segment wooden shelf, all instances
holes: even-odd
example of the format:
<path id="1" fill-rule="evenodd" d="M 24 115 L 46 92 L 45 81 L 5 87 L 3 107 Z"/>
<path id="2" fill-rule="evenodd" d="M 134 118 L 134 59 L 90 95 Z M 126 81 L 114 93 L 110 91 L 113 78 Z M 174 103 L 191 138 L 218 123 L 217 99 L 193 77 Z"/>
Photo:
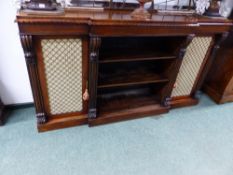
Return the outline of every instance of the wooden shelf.
<path id="1" fill-rule="evenodd" d="M 156 95 L 148 94 L 141 95 L 143 94 L 139 95 L 120 95 L 116 97 L 110 98 L 103 98 L 99 97 L 98 100 L 98 118 L 89 120 L 89 126 L 93 126 L 101 124 L 104 124 L 112 122 L 120 121 L 138 118 L 150 115 L 160 114 L 168 112 L 168 108 L 164 107 L 160 105 L 157 99 L 158 99 Z"/>
<path id="2" fill-rule="evenodd" d="M 122 110 L 121 111 L 113 112 L 100 113 L 96 119 L 89 119 L 88 122 L 89 126 L 93 126 L 110 123 L 115 122 L 123 121 L 128 120 L 139 118 L 146 117 L 153 115 L 157 115 L 167 113 L 169 109 L 165 107 L 160 106 L 159 104 L 154 104 L 156 105 L 151 105 L 134 108 Z"/>
<path id="3" fill-rule="evenodd" d="M 160 97 L 158 93 L 163 87 L 164 86 L 159 86 L 152 84 L 154 85 L 147 86 L 149 85 L 136 85 L 125 87 L 119 87 L 107 89 L 99 89 L 98 92 L 98 96 L 97 98 L 99 111 L 100 113 L 108 111 L 118 111 L 124 109 L 136 108 L 138 107 L 156 104 L 160 104 Z"/>
<path id="4" fill-rule="evenodd" d="M 161 37 L 157 36 L 159 37 L 110 37 L 102 38 L 101 49 L 100 47 L 99 58 L 99 63 L 107 63 L 120 62 L 141 61 L 151 60 L 170 59 L 175 59 L 177 54 L 177 50 L 183 41 L 185 37 Z"/>
<path id="5" fill-rule="evenodd" d="M 126 72 L 126 70 L 118 70 L 115 72 L 110 73 L 108 74 L 100 75 L 99 78 L 98 88 L 118 87 L 124 86 L 135 85 L 145 84 L 158 83 L 165 83 L 169 81 L 169 79 L 152 71 L 153 70 L 147 70 L 143 68 L 139 68 L 141 69 L 131 70 Z"/>
<path id="6" fill-rule="evenodd" d="M 158 97 L 155 95 L 151 94 L 147 94 L 143 95 L 144 94 L 136 95 L 125 95 L 121 94 L 123 95 L 118 95 L 111 98 L 106 98 L 98 97 L 99 108 L 99 112 L 101 113 L 108 112 L 120 111 L 122 110 L 135 108 L 145 106 L 156 104 L 158 104 Z"/>
<path id="7" fill-rule="evenodd" d="M 177 57 L 174 55 L 172 55 L 168 52 L 162 53 L 164 52 L 156 52 L 151 50 L 145 51 L 141 52 L 143 51 L 137 50 L 138 51 L 132 50 L 122 50 L 118 52 L 110 51 L 104 53 L 100 56 L 99 63 L 106 63 L 125 62 L 138 61 L 161 60 L 174 59 Z"/>

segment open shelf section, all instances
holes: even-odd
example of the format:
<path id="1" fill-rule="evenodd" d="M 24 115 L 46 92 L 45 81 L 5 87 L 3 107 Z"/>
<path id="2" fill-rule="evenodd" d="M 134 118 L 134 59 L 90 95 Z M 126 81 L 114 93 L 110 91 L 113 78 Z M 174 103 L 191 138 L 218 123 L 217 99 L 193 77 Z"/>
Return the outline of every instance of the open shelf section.
<path id="1" fill-rule="evenodd" d="M 128 72 L 127 74 L 117 75 L 107 75 L 112 78 L 104 79 L 100 80 L 100 82 L 98 86 L 98 88 L 116 87 L 134 85 L 144 84 L 159 83 L 165 83 L 169 81 L 169 79 L 165 78 L 154 73 L 153 72 L 149 73 L 148 72 L 144 74 L 138 74 L 134 72 Z"/>
<path id="2" fill-rule="evenodd" d="M 164 113 L 168 112 L 168 108 L 161 106 L 159 100 L 159 96 L 157 96 L 158 92 L 160 91 L 161 87 L 153 85 L 147 86 L 149 85 L 140 85 L 136 86 L 131 86 L 126 88 L 124 87 L 108 89 L 102 89 L 98 90 L 98 94 L 99 94 L 97 99 L 98 103 L 98 117 L 95 119 L 89 119 L 89 125 L 91 126 L 124 120 L 128 120 L 133 118 L 137 118 L 145 116 Z"/>
<path id="3" fill-rule="evenodd" d="M 168 53 L 164 53 L 152 51 L 145 51 L 144 49 L 143 53 L 141 50 L 123 50 L 119 52 L 115 53 L 113 52 L 115 51 L 107 50 L 109 51 L 104 53 L 103 52 L 102 57 L 99 61 L 99 63 L 105 63 L 122 62 L 139 61 L 155 60 L 166 59 L 174 59 L 177 57 L 174 55 L 172 55 Z"/>
<path id="4" fill-rule="evenodd" d="M 128 110 L 139 107 L 151 105 L 158 104 L 158 101 L 156 96 L 154 95 L 120 95 L 116 97 L 109 99 L 99 98 L 100 106 L 99 110 L 100 114 L 106 112 L 115 111 Z"/>
<path id="5" fill-rule="evenodd" d="M 102 43 L 100 49 L 99 59 L 99 63 L 104 63 L 123 62 L 138 61 L 145 60 L 143 61 L 149 60 L 170 59 L 174 59 L 176 58 L 177 50 L 184 38 L 185 37 L 107 37 L 109 38 L 104 38 L 102 39 Z"/>
<path id="6" fill-rule="evenodd" d="M 160 98 L 161 97 L 157 94 L 159 93 L 163 86 L 162 85 L 158 86 L 159 85 L 150 84 L 152 85 L 134 85 L 126 87 L 119 87 L 104 89 L 99 89 L 98 92 L 98 99 L 97 97 L 99 111 L 100 113 L 108 111 L 119 111 L 122 109 L 127 109 L 156 104 L 159 104 Z"/>
<path id="7" fill-rule="evenodd" d="M 92 76 L 97 78 L 97 83 L 93 92 L 95 100 L 93 103 L 93 108 L 88 119 L 89 126 L 91 126 L 142 117 L 150 115 L 155 115 L 165 113 L 169 110 L 168 100 L 177 74 L 178 68 L 180 66 L 182 59 L 178 59 L 180 49 L 186 38 L 185 36 L 166 36 L 164 37 L 159 36 L 155 37 L 105 37 L 101 38 L 101 44 L 99 50 L 98 61 L 92 62 L 93 71 Z"/>
<path id="8" fill-rule="evenodd" d="M 144 84 L 165 83 L 169 81 L 168 77 L 163 76 L 163 70 L 160 68 L 164 66 L 158 67 L 157 64 L 153 61 L 149 61 L 151 62 L 141 62 L 127 63 L 129 62 L 121 63 L 117 63 L 105 65 L 100 65 L 99 69 L 99 73 L 98 88 L 119 87 L 124 86 L 135 85 Z"/>

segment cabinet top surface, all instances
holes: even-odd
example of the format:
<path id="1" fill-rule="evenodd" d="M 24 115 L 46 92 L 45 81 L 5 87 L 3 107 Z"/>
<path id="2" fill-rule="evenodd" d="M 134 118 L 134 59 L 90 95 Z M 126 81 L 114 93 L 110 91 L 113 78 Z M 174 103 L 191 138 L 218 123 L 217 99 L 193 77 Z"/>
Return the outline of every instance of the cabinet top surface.
<path id="1" fill-rule="evenodd" d="M 201 16 L 190 14 L 184 14 L 182 15 L 178 14 L 174 14 L 156 13 L 152 14 L 151 18 L 146 20 L 144 19 L 138 20 L 140 19 L 135 19 L 131 17 L 131 11 L 107 11 L 109 10 L 101 11 L 92 11 L 76 10 L 74 11 L 67 11 L 62 14 L 55 15 L 29 14 L 22 12 L 24 11 L 18 12 L 16 20 L 19 23 L 76 23 L 80 23 L 93 24 L 99 25 L 103 24 L 114 25 L 112 24 L 119 25 L 123 24 L 125 25 L 136 24 L 140 24 L 144 23 L 147 24 L 151 24 L 155 23 L 156 24 L 160 23 L 167 24 L 165 23 L 195 24 L 199 23 L 206 24 L 233 25 L 231 20 L 229 20 L 222 18 L 213 18 Z"/>

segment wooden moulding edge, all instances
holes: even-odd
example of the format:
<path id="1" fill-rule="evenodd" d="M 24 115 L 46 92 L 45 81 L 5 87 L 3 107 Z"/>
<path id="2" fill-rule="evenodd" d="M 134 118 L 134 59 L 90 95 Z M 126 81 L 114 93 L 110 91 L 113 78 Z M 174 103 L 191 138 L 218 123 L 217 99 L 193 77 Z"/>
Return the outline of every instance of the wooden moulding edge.
<path id="1" fill-rule="evenodd" d="M 172 109 L 176 108 L 185 107 L 196 105 L 198 104 L 199 100 L 197 98 L 189 96 L 183 96 L 185 97 L 173 98 L 172 97 L 170 104 L 171 102 L 171 107 Z"/>
<path id="2" fill-rule="evenodd" d="M 164 107 L 158 104 L 155 105 L 151 105 L 140 107 L 129 109 L 127 109 L 115 112 L 106 112 L 102 114 L 100 114 L 98 118 L 94 119 L 90 119 L 88 120 L 89 126 L 95 126 L 103 124 L 108 124 L 110 123 L 123 121 L 135 119 L 144 117 L 148 117 L 152 115 L 157 115 L 170 112 L 168 107 Z"/>
<path id="3" fill-rule="evenodd" d="M 37 125 L 38 130 L 39 132 L 43 132 L 53 130 L 61 129 L 71 127 L 87 124 L 88 123 L 87 114 L 82 115 L 74 116 L 69 117 L 53 119 L 49 120 L 47 123 L 43 124 L 41 124 Z"/>

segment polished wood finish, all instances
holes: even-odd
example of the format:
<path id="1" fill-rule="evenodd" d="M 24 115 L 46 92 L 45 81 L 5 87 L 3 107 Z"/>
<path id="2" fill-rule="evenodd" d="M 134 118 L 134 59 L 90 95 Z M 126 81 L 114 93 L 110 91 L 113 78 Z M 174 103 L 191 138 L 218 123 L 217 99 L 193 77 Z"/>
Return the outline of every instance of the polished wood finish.
<path id="1" fill-rule="evenodd" d="M 43 132 L 52 130 L 61 129 L 65 128 L 70 127 L 81 125 L 88 124 L 87 115 L 83 114 L 85 115 L 70 116 L 66 117 L 55 118 L 57 119 L 50 120 L 46 123 L 42 125 L 38 125 L 38 130 L 39 132 Z"/>
<path id="2" fill-rule="evenodd" d="M 4 124 L 4 110 L 5 108 L 3 103 L 0 97 L 0 126 Z"/>
<path id="3" fill-rule="evenodd" d="M 31 35 L 27 35 L 21 34 L 20 36 L 22 45 L 24 52 L 25 57 L 28 71 L 29 76 L 31 85 L 33 90 L 33 95 L 35 104 L 37 121 L 38 125 L 46 123 L 47 119 L 47 116 L 45 112 L 43 96 L 42 95 L 41 88 L 39 80 L 38 71 L 36 64 L 37 64 L 36 54 L 34 48 L 33 38 Z"/>
<path id="4" fill-rule="evenodd" d="M 97 90 L 98 74 L 98 63 L 99 49 L 101 42 L 101 37 L 91 36 L 90 41 L 90 54 L 89 59 L 90 64 L 89 69 L 89 91 L 90 95 L 89 106 L 88 117 L 91 118 L 96 118 L 97 114 L 96 115 L 97 110 L 96 108 Z"/>
<path id="5" fill-rule="evenodd" d="M 182 96 L 178 97 L 175 97 L 171 98 L 171 103 L 170 101 L 171 108 L 175 108 L 186 107 L 196 105 L 198 104 L 198 99 L 196 98 L 194 98 L 190 96 Z"/>
<path id="6" fill-rule="evenodd" d="M 78 38 L 80 37 L 74 36 L 49 36 L 39 36 L 41 37 L 36 37 L 36 42 L 35 44 L 37 52 L 37 58 L 38 56 L 37 62 L 37 66 L 39 77 L 40 82 L 42 91 L 41 91 L 44 98 L 45 110 L 46 115 L 47 113 L 48 118 L 60 118 L 69 116 L 73 116 L 82 115 L 87 113 L 88 104 L 86 100 L 85 102 L 83 99 L 83 110 L 79 112 L 75 112 L 63 114 L 53 115 L 51 114 L 49 106 L 49 95 L 48 95 L 45 72 L 45 69 L 43 61 L 42 51 L 41 40 L 44 39 L 62 39 L 67 38 L 65 39 L 72 38 L 82 39 L 82 54 L 83 58 L 82 63 L 82 95 L 88 87 L 87 86 L 88 72 L 87 74 L 88 64 L 88 58 L 87 60 L 88 54 L 88 41 L 86 37 Z"/>
<path id="7" fill-rule="evenodd" d="M 120 110 L 116 112 L 110 112 L 102 113 L 100 118 L 95 119 L 91 119 L 88 121 L 89 125 L 90 126 L 94 126 L 102 124 L 107 124 L 109 123 L 122 121 L 139 118 L 147 116 L 163 114 L 163 113 L 167 113 L 169 111 L 168 108 L 162 107 L 158 103 L 157 105 L 153 104 L 154 105 L 150 105 L 134 108 L 129 109 L 125 110 Z"/>
<path id="8" fill-rule="evenodd" d="M 203 91 L 209 95 L 215 102 L 219 104 L 233 101 L 233 32 L 230 33 L 232 34 L 227 35 L 227 32 L 224 36 L 228 38 L 223 42 L 221 49 L 217 48 L 216 52 L 217 52 L 214 62 L 208 74 L 203 87 Z"/>
<path id="9" fill-rule="evenodd" d="M 194 34 L 189 34 L 191 35 L 188 35 L 185 41 L 182 45 L 179 52 L 177 57 L 179 58 L 176 62 L 177 66 L 174 67 L 168 70 L 167 73 L 171 75 L 171 79 L 169 84 L 167 86 L 165 90 L 167 93 L 166 92 L 162 92 L 163 100 L 164 105 L 167 106 L 171 107 L 172 103 L 172 100 L 175 100 L 171 98 L 171 94 L 177 77 L 180 67 L 182 63 L 182 60 L 186 52 L 186 50 L 188 46 L 191 42 L 195 36 Z M 171 73 L 173 69 L 175 70 L 173 71 L 175 72 Z"/>
<path id="10" fill-rule="evenodd" d="M 194 36 L 219 36 L 229 31 L 232 25 L 232 21 L 225 19 L 213 19 L 205 17 L 192 15 L 160 14 L 152 13 L 151 18 L 147 20 L 131 18 L 131 11 L 106 10 L 102 11 L 66 10 L 64 14 L 52 15 L 28 15 L 22 11 L 17 14 L 17 22 L 19 27 L 22 44 L 24 51 L 35 103 L 38 126 L 39 131 L 44 131 L 72 126 L 89 123 L 90 126 L 106 123 L 168 112 L 171 104 L 170 95 L 185 52 L 186 48 Z M 87 88 L 90 97 L 88 101 L 83 101 L 85 108 L 81 113 L 65 114 L 58 116 L 54 116 L 49 113 L 48 106 L 48 97 L 43 72 L 43 66 L 40 62 L 42 58 L 40 42 L 40 38 L 81 38 L 83 42 L 83 68 L 84 72 L 83 79 L 83 93 Z M 125 74 L 124 71 L 120 74 L 109 74 L 110 79 L 102 79 L 99 75 L 102 71 L 106 71 L 106 66 L 119 64 L 126 65 L 140 65 L 136 62 L 143 62 L 146 68 L 140 71 L 136 70 L 130 74 Z M 126 38 L 139 40 L 152 43 L 144 46 L 136 47 L 133 42 L 126 42 L 128 46 L 122 48 L 115 44 L 109 44 L 111 47 L 115 45 L 116 52 L 107 52 L 107 50 L 103 50 L 104 43 L 109 37 L 114 41 Z M 154 45 L 152 37 L 159 38 L 158 42 L 162 47 L 158 47 L 155 53 L 149 46 Z M 162 67 L 160 72 L 152 71 L 145 62 L 153 62 L 153 66 Z M 193 95 L 200 86 L 197 79 L 196 87 L 193 91 Z M 187 100 L 182 104 L 194 104 L 193 100 Z M 179 42 L 170 39 L 175 36 Z M 112 66 L 112 68 L 124 68 L 121 66 Z M 200 80 L 205 77 L 200 72 Z M 106 96 L 109 98 L 109 92 L 111 98 L 106 101 Z M 174 52 L 169 52 L 170 47 Z M 122 74 L 127 75 L 123 79 Z M 127 95 L 129 89 L 131 95 Z M 162 40 L 167 37 L 169 40 Z M 211 56 L 214 52 L 210 51 Z M 137 103 L 133 103 L 136 99 Z M 138 38 L 145 38 L 141 40 Z"/>
<path id="11" fill-rule="evenodd" d="M 50 113 L 49 98 L 45 75 L 45 70 L 43 60 L 42 51 L 41 40 L 44 39 L 60 39 L 77 38 L 82 40 L 82 58 L 83 56 L 82 65 L 82 93 L 83 95 L 88 87 L 88 72 L 87 74 L 88 66 L 88 44 L 89 46 L 88 40 L 86 36 L 59 36 L 61 35 L 55 36 L 49 36 L 45 35 L 47 36 L 35 36 L 35 44 L 34 44 L 37 51 L 37 63 L 38 77 L 41 88 L 42 97 L 43 97 L 44 108 L 47 118 L 47 122 L 42 124 L 38 125 L 38 130 L 41 132 L 56 129 L 60 129 L 65 127 L 65 126 L 69 127 L 77 125 L 86 124 L 87 122 L 87 117 L 86 115 L 88 107 L 88 101 L 84 100 L 82 101 L 83 105 L 83 109 L 82 111 L 66 113 L 64 114 L 58 114 L 54 115 Z"/>

